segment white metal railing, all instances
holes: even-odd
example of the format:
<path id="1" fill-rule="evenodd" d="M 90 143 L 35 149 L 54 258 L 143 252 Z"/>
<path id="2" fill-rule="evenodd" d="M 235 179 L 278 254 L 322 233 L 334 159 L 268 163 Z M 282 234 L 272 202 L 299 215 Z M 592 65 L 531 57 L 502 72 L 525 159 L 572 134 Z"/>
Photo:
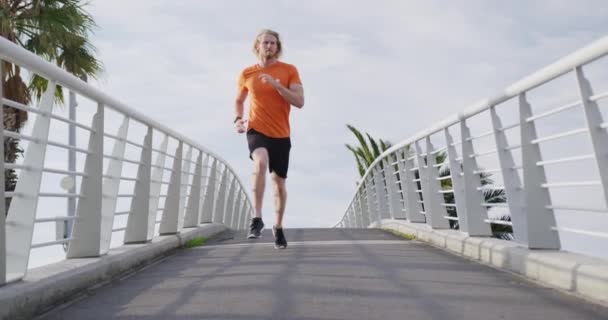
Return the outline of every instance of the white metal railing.
<path id="1" fill-rule="evenodd" d="M 192 140 L 166 127 L 26 50 L 0 37 L 0 78 L 4 79 L 2 67 L 6 61 L 50 81 L 48 87 L 35 109 L 5 98 L 0 87 L 0 97 L 4 106 L 31 112 L 28 133 L 0 130 L 0 136 L 20 139 L 26 150 L 18 163 L 0 163 L 3 169 L 12 169 L 18 173 L 18 182 L 13 192 L 5 192 L 2 180 L 2 201 L 12 198 L 7 217 L 0 213 L 0 284 L 21 279 L 26 274 L 30 257 L 36 255 L 37 248 L 66 245 L 66 258 L 92 257 L 106 254 L 113 243 L 146 243 L 159 235 L 179 233 L 181 229 L 211 222 L 220 222 L 234 229 L 244 229 L 253 207 L 243 184 L 229 164 L 220 157 Z M 74 121 L 57 114 L 62 111 L 54 107 L 55 85 L 59 85 L 92 104 L 94 110 L 80 109 L 84 113 L 89 112 L 93 119 Z M 49 159 L 49 146 L 61 150 L 71 150 L 81 153 L 84 158 L 83 170 L 61 169 L 45 163 L 64 159 Z M 88 147 L 79 147 L 51 139 L 56 121 L 85 131 L 84 137 L 88 136 Z M 73 223 L 71 235 L 34 242 L 34 230 L 38 224 L 55 222 L 60 229 L 66 222 Z M 72 198 L 77 200 L 75 216 L 59 216 L 53 205 L 40 205 L 47 197 L 64 199 Z M 42 190 L 54 181 L 48 174 L 72 177 L 80 185 L 74 193 Z M 121 124 L 116 131 L 108 129 L 110 122 Z"/>
<path id="2" fill-rule="evenodd" d="M 344 215 L 334 227 L 366 227 L 385 216 L 395 219 L 406 219 L 416 223 L 425 223 L 436 229 L 450 228 L 450 223 L 457 221 L 461 231 L 473 236 L 491 236 L 491 225 L 512 226 L 514 240 L 531 248 L 561 249 L 560 231 L 593 237 L 602 242 L 608 235 L 607 231 L 589 230 L 580 227 L 558 226 L 556 219 L 556 210 L 566 210 L 608 213 L 608 136 L 598 100 L 608 97 L 608 92 L 594 93 L 583 68 L 608 54 L 608 36 L 589 45 L 508 87 L 497 96 L 480 101 L 469 108 L 395 145 L 380 155 L 364 174 Z M 570 87 L 577 97 L 560 106 L 543 112 L 533 113 L 528 95 L 535 89 L 546 88 L 555 78 L 574 75 L 576 86 Z M 594 187 L 599 189 L 600 208 L 591 207 L 585 203 L 578 205 L 554 204 L 550 196 L 554 188 L 563 188 Z M 561 163 L 578 163 L 583 161 L 592 164 L 596 171 L 593 177 L 585 177 L 584 181 L 547 181 L 545 166 Z M 569 157 L 543 159 L 540 146 L 561 141 L 565 138 L 580 137 L 591 144 L 592 154 L 574 154 Z M 577 112 L 582 122 L 581 126 L 541 137 L 537 137 L 537 124 L 539 120 L 551 122 L 555 116 L 566 111 Z M 507 200 L 503 203 L 487 203 L 482 194 L 488 191 L 504 190 Z M 483 123 L 491 126 L 489 130 L 482 128 L 477 135 L 471 134 L 470 121 L 485 116 L 491 120 Z M 483 174 L 500 174 L 504 184 L 482 186 Z M 477 163 L 482 155 L 485 159 L 494 155 L 499 169 L 485 169 Z M 509 115 L 517 115 L 519 122 L 504 127 L 498 109 Z M 474 142 L 486 137 L 494 139 L 483 152 L 475 152 Z M 519 128 L 519 141 L 509 145 L 506 130 Z M 511 219 L 494 219 L 488 215 L 490 210 L 502 210 Z M 447 153 L 444 164 L 439 165 L 434 162 L 440 152 Z M 450 170 L 449 174 L 440 177 L 439 171 L 445 164 Z M 444 197 L 453 194 L 453 203 L 447 203 Z M 454 141 L 453 132 L 459 133 L 459 141 Z M 431 141 L 442 141 L 436 148 Z M 553 122 L 554 127 L 562 128 L 559 122 Z M 388 193 L 388 201 L 384 200 L 383 193 Z M 514 156 L 513 151 L 521 153 L 519 157 Z M 583 212 L 580 219 L 587 219 Z M 454 214 L 447 214 L 450 208 Z"/>

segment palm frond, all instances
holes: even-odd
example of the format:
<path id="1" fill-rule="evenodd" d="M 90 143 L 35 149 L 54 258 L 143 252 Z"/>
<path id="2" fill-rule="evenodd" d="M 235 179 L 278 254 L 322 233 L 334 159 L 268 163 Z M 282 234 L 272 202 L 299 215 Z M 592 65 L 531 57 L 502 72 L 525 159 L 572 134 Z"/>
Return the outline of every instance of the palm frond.
<path id="1" fill-rule="evenodd" d="M 369 148 L 365 139 L 359 130 L 357 130 L 354 126 L 347 124 L 347 128 L 353 133 L 358 141 L 359 141 L 361 149 L 364 155 L 362 158 L 365 159 L 366 167 L 374 161 L 372 160 L 370 163 L 369 159 L 373 159 L 375 159 L 374 158 Z"/>
<path id="2" fill-rule="evenodd" d="M 381 153 L 377 143 L 369 134 L 370 133 L 366 133 L 366 135 L 371 145 L 373 153 L 374 158 L 373 156 L 372 162 L 378 157 L 379 157 Z"/>
<path id="3" fill-rule="evenodd" d="M 357 165 L 358 171 L 361 177 L 363 177 L 364 174 L 366 169 L 362 164 L 360 159 L 359 150 L 356 149 L 352 146 L 348 144 L 345 144 L 346 148 L 352 152 L 355 158 Z"/>

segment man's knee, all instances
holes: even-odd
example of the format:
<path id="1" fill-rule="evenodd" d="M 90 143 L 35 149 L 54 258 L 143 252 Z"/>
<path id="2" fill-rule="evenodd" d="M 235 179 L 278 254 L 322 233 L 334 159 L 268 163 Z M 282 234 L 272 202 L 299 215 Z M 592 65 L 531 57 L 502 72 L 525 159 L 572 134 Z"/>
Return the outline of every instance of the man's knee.
<path id="1" fill-rule="evenodd" d="M 254 172 L 255 174 L 264 173 L 266 169 L 267 171 L 268 165 L 268 155 L 266 150 L 264 149 L 256 149 L 253 154 L 254 166 Z"/>
<path id="2" fill-rule="evenodd" d="M 287 194 L 286 189 L 285 179 L 281 178 L 277 176 L 273 175 L 273 180 L 274 190 L 275 194 L 280 196 L 284 196 Z"/>
<path id="3" fill-rule="evenodd" d="M 254 162 L 254 174 L 256 174 L 265 173 L 265 172 L 268 167 L 268 161 L 264 159 L 260 159 L 255 161 Z"/>

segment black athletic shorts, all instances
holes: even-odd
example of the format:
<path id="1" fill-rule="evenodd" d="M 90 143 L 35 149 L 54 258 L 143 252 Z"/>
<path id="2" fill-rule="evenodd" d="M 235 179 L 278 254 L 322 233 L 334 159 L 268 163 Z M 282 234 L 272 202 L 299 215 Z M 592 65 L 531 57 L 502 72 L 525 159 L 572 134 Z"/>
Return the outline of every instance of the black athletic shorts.
<path id="1" fill-rule="evenodd" d="M 271 138 L 253 129 L 249 129 L 247 132 L 247 138 L 250 155 L 251 160 L 252 158 L 252 154 L 254 150 L 261 147 L 267 150 L 269 158 L 269 172 L 275 172 L 280 178 L 287 178 L 287 174 L 289 163 L 289 154 L 291 147 L 291 142 L 289 137 L 285 138 Z"/>

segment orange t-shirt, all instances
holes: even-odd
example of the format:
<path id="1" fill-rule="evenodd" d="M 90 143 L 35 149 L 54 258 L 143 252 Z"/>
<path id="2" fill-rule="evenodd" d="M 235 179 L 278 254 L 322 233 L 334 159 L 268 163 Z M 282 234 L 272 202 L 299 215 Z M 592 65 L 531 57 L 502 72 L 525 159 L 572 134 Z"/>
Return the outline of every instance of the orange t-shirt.
<path id="1" fill-rule="evenodd" d="M 277 90 L 267 83 L 263 83 L 258 77 L 261 73 L 266 73 L 279 82 L 288 89 L 293 84 L 301 84 L 298 72 L 295 66 L 278 61 L 267 67 L 262 67 L 256 64 L 247 68 L 241 72 L 238 83 L 239 91 L 245 90 L 249 93 L 250 105 L 248 123 L 248 129 L 252 128 L 261 133 L 269 137 L 278 138 L 285 138 L 290 136 L 289 114 L 291 107 L 289 103 L 281 96 Z"/>

